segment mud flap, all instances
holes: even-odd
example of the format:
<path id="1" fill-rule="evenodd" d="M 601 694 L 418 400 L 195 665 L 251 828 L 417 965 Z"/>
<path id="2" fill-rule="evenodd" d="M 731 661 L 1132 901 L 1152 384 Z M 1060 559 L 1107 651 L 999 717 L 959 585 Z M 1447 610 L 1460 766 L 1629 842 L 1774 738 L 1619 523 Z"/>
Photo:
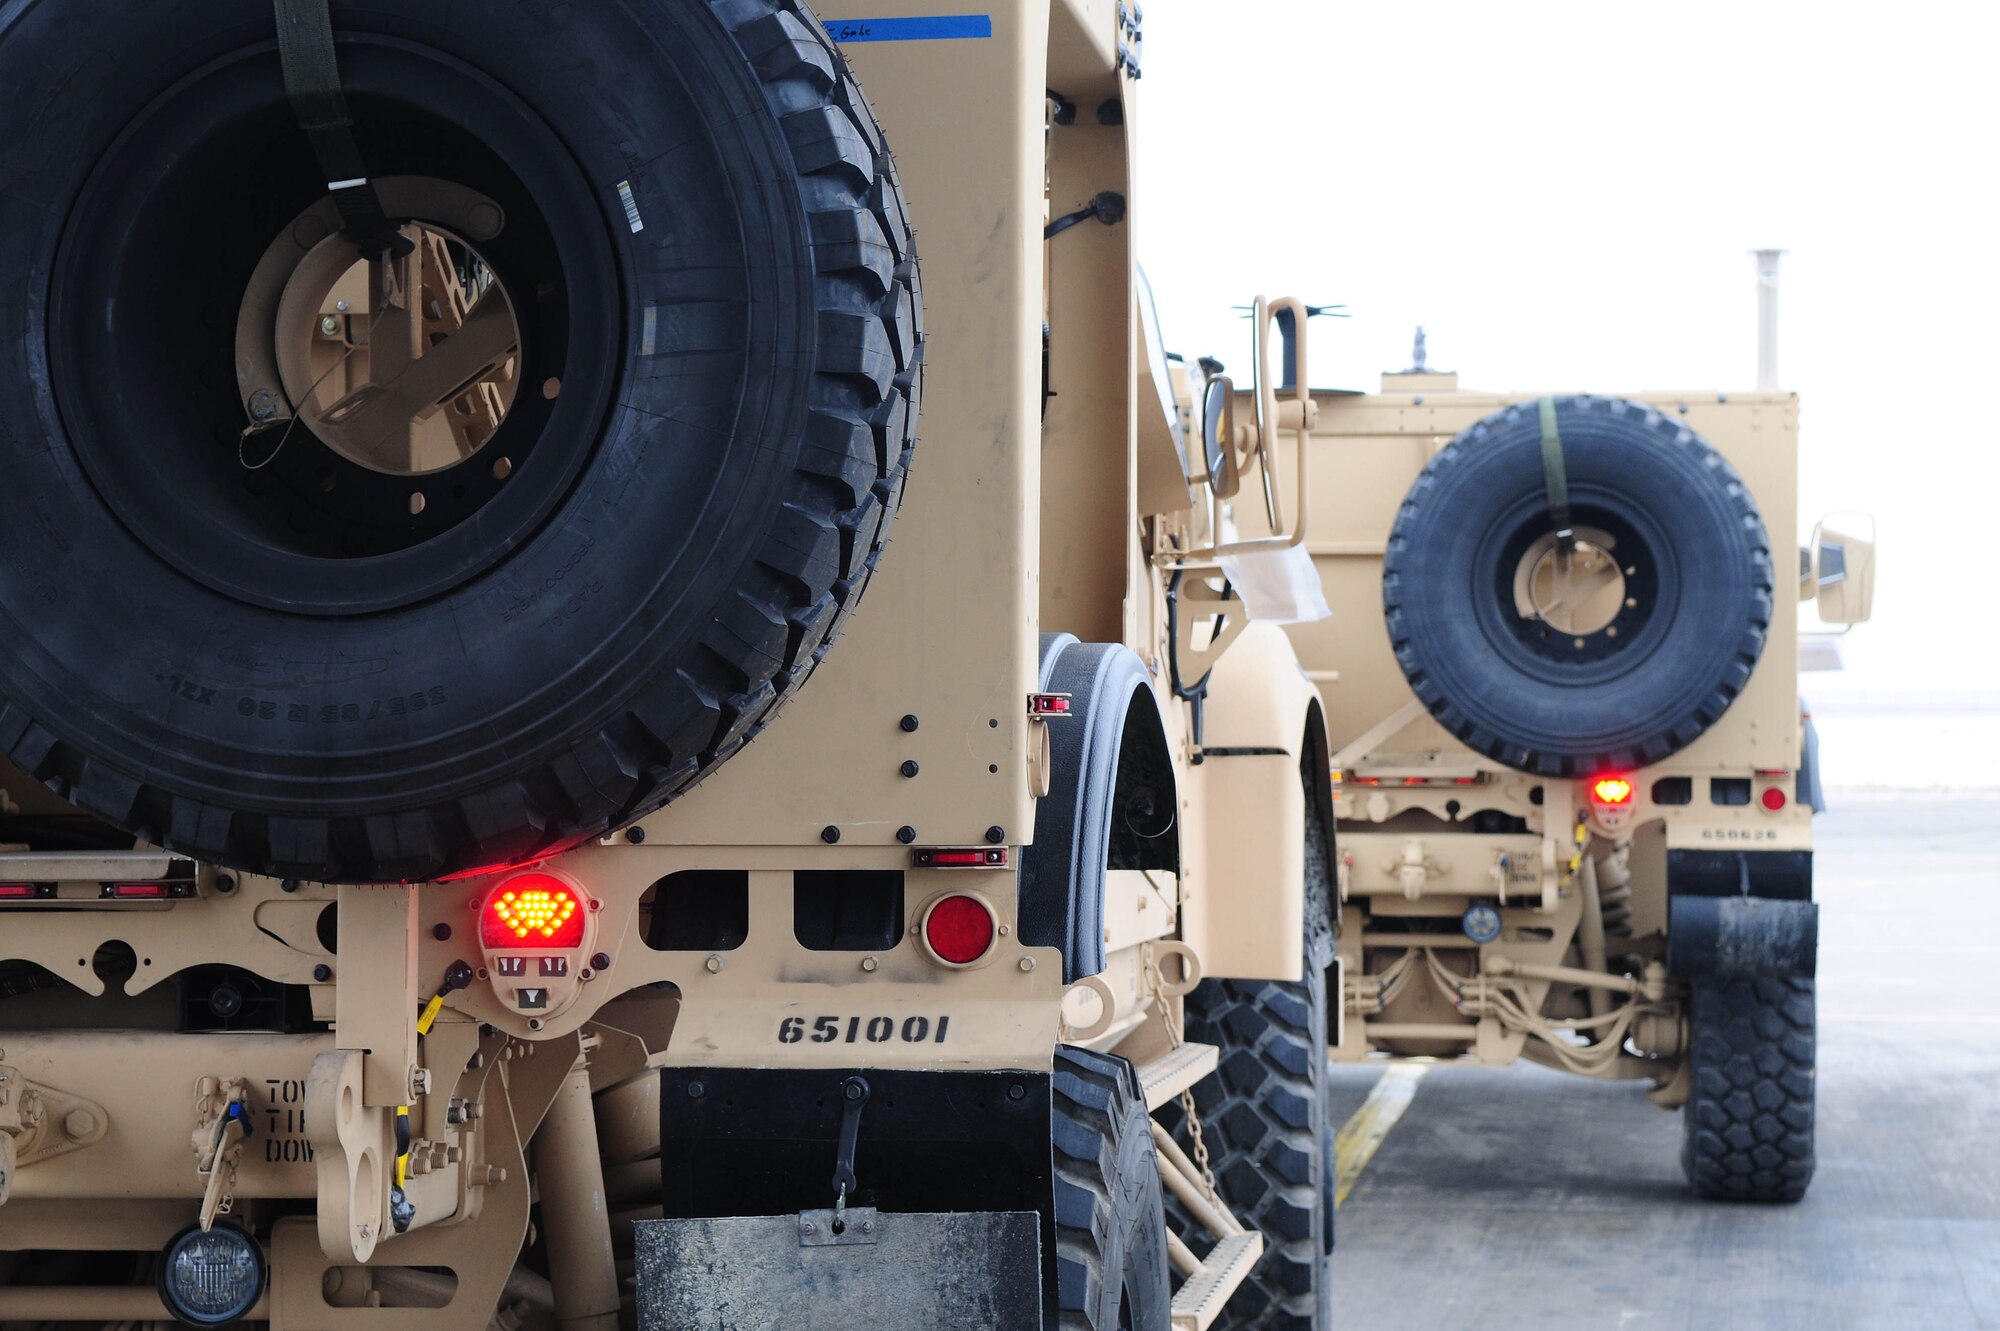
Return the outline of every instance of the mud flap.
<path id="1" fill-rule="evenodd" d="M 640 1331 L 762 1331 L 785 1327 L 892 1327 L 904 1331 L 963 1331 L 974 1326 L 1039 1331 L 1043 1327 L 1039 1219 L 1033 1211 L 899 1213 L 849 1206 L 836 1234 L 832 1209 L 779 1216 L 675 1219 L 639 1222 L 634 1229 Z"/>
<path id="2" fill-rule="evenodd" d="M 1818 907 L 1814 902 L 1737 897 L 1676 896 L 1671 899 L 1667 963 L 1675 975 L 1742 979 L 1766 977 L 1813 978 L 1816 966 Z"/>

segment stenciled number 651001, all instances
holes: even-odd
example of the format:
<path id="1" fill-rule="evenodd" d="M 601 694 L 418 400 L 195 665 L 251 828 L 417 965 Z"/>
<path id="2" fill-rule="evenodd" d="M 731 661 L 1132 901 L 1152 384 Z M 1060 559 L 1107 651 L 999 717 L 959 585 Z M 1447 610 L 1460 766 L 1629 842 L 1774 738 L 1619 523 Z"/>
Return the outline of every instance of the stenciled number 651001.
<path id="1" fill-rule="evenodd" d="M 802 1016 L 787 1016 L 780 1021 L 778 1036 L 781 1043 L 885 1043 L 897 1040 L 904 1043 L 945 1043 L 950 1016 L 929 1017 L 915 1014 L 899 1021 L 889 1016 L 874 1017 L 822 1015 L 809 1019 Z"/>

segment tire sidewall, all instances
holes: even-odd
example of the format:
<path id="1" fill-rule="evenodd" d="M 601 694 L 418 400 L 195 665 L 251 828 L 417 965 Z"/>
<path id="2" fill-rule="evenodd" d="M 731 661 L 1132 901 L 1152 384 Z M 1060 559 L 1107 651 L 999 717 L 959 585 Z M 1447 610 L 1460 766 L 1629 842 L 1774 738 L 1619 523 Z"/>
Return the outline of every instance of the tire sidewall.
<path id="1" fill-rule="evenodd" d="M 622 347 L 591 462 L 540 531 L 475 580 L 423 604 L 374 616 L 313 619 L 243 604 L 167 568 L 130 536 L 75 462 L 48 382 L 46 274 L 86 170 L 155 87 L 243 44 L 268 43 L 270 7 L 246 2 L 103 7 L 102 22 L 44 0 L 12 7 L 0 27 L 0 109 L 13 131 L 0 159 L 11 185 L 0 205 L 0 421 L 0 600 L 14 621 L 0 657 L 0 688 L 16 753 L 36 729 L 74 739 L 100 767 L 156 778 L 173 790 L 238 805 L 247 766 L 263 811 L 324 814 L 437 801 L 478 786 L 511 755 L 598 731 L 643 680 L 684 655 L 737 583 L 782 497 L 802 432 L 814 347 L 811 243 L 790 151 L 741 52 L 705 6 L 520 4 L 482 15 L 478 48 L 464 50 L 464 30 L 383 4 L 335 4 L 344 58 L 365 67 L 368 42 L 426 45 L 478 60 L 484 73 L 559 132 L 592 190 L 610 280 L 572 293 L 576 301 L 608 300 L 618 314 Z M 751 282 L 730 352 L 740 389 L 722 404 L 703 397 L 668 356 L 638 354 L 647 311 L 673 305 L 687 260 L 670 238 L 714 226 L 698 212 L 726 200 Z M 688 124 L 734 125 L 731 153 L 687 132 Z M 92 97 L 104 80 L 78 78 L 90 67 L 119 70 L 119 96 Z M 625 224 L 619 185 L 626 183 L 648 225 L 636 233 Z"/>

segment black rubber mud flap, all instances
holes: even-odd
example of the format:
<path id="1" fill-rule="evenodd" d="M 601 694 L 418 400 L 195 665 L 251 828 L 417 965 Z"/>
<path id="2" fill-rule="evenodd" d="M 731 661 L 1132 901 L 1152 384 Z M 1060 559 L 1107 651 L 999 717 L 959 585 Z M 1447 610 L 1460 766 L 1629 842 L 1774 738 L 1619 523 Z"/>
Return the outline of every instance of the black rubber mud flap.
<path id="1" fill-rule="evenodd" d="M 1819 907 L 1815 902 L 1744 897 L 1707 897 L 1681 894 L 1670 898 L 1667 955 L 1668 970 L 1675 975 L 1744 979 L 1763 976 L 1811 979 L 1815 976 Z"/>
<path id="2" fill-rule="evenodd" d="M 1041 1264 L 1037 1216 L 1032 1212 L 889 1213 L 868 1208 L 847 1211 L 836 1234 L 831 1213 L 638 1221 L 634 1229 L 639 1331 L 679 1331 L 683 1328 L 893 1328 L 897 1331 L 963 1331 L 970 1326 L 1042 1331 Z"/>
<path id="3" fill-rule="evenodd" d="M 19 0 L 0 29 L 0 615 L 0 750 L 59 794 L 153 843 L 241 869 L 325 880 L 421 879 L 493 867 L 559 851 L 660 806 L 753 738 L 820 660 L 877 566 L 914 446 L 921 336 L 913 234 L 882 131 L 820 23 L 799 0 L 637 0 L 615 5 L 526 0 L 467 13 L 447 0 L 332 0 L 331 19 L 354 140 L 376 178 L 435 179 L 485 197 L 502 228 L 477 246 L 521 323 L 514 405 L 478 452 L 434 475 L 370 470 L 299 426 L 258 435 L 237 379 L 238 311 L 261 256 L 328 200 L 328 181 L 286 99 L 269 0 Z"/>
<path id="4" fill-rule="evenodd" d="M 1759 659 L 1772 617 L 1774 580 L 1768 533 L 1749 491 L 1726 460 L 1687 426 L 1648 407 L 1624 400 L 1574 396 L 1552 399 L 1554 431 L 1544 432 L 1540 402 L 1511 405 L 1465 430 L 1428 464 L 1406 497 L 1391 532 L 1383 567 L 1385 615 L 1397 659 L 1416 696 L 1463 744 L 1509 767 L 1557 777 L 1651 765 L 1686 746 L 1716 722 L 1743 689 Z M 1608 547 L 1624 587 L 1606 603 L 1616 614 L 1569 631 L 1522 609 L 1517 580 L 1542 544 L 1561 545 L 1551 512 L 1556 486 L 1544 459 L 1547 434 L 1559 437 L 1564 519 L 1578 541 Z"/>

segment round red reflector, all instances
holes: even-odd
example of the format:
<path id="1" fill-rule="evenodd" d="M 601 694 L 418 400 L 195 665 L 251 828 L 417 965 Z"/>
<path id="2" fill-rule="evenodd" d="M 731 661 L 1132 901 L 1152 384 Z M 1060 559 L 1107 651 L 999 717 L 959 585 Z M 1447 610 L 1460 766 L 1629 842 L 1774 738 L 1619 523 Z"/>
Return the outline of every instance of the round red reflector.
<path id="1" fill-rule="evenodd" d="M 481 911 L 481 941 L 486 948 L 570 948 L 582 945 L 586 915 L 583 904 L 568 884 L 547 874 L 525 874 L 507 880 L 496 888 Z"/>
<path id="2" fill-rule="evenodd" d="M 1787 802 L 1787 795 L 1781 788 L 1774 786 L 1764 790 L 1761 798 L 1763 807 L 1769 811 L 1775 812 L 1783 809 Z"/>
<path id="3" fill-rule="evenodd" d="M 941 959 L 954 965 L 964 965 L 979 960 L 990 948 L 994 938 L 994 920 L 988 908 L 979 900 L 969 896 L 955 895 L 942 898 L 931 907 L 924 920 L 924 936 L 930 948 Z"/>

